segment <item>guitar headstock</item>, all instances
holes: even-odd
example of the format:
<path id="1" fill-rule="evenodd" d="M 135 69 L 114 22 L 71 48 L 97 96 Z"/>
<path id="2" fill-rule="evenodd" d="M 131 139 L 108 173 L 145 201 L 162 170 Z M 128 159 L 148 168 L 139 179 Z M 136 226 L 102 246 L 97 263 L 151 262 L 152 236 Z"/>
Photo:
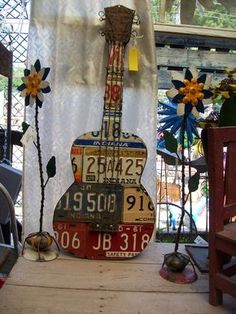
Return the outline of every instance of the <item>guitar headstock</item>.
<path id="1" fill-rule="evenodd" d="M 103 32 L 107 41 L 110 42 L 120 42 L 126 45 L 129 42 L 131 35 L 132 26 L 135 15 L 135 11 L 124 6 L 120 5 L 105 8 L 105 28 Z"/>

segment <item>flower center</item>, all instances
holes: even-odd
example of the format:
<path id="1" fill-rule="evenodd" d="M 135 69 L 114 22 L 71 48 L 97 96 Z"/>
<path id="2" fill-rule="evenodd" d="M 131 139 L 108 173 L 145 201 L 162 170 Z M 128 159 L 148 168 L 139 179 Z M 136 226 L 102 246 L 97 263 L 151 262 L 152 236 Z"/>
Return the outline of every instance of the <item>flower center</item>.
<path id="1" fill-rule="evenodd" d="M 184 82 L 185 87 L 181 87 L 179 90 L 179 93 L 183 95 L 184 95 L 183 102 L 185 104 L 191 103 L 194 107 L 195 106 L 198 104 L 198 101 L 203 99 L 204 97 L 204 93 L 202 92 L 204 87 L 204 84 L 202 83 L 198 83 L 197 80 L 198 79 L 192 78 L 191 81 L 184 79 L 183 84 Z"/>
<path id="2" fill-rule="evenodd" d="M 41 78 L 38 73 L 34 73 L 34 74 L 28 76 L 28 82 L 26 88 L 26 94 L 27 96 L 32 95 L 34 97 L 36 97 L 37 93 L 41 90 L 40 89 Z"/>

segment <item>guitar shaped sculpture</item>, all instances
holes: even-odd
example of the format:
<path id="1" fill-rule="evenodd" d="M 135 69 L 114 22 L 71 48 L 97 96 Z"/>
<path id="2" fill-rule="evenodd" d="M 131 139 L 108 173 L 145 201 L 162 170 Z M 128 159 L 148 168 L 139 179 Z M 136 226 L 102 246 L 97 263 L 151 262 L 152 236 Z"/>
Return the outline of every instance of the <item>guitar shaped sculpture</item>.
<path id="1" fill-rule="evenodd" d="M 71 253 L 78 257 L 94 259 L 124 259 L 136 256 L 146 247 L 151 238 L 154 229 L 155 213 L 152 201 L 145 188 L 141 185 L 140 180 L 145 164 L 147 156 L 146 146 L 139 137 L 122 131 L 121 127 L 125 46 L 129 42 L 135 11 L 119 5 L 105 8 L 105 37 L 108 44 L 108 56 L 104 102 L 104 107 L 101 130 L 87 133 L 79 137 L 73 142 L 71 150 L 71 158 L 74 176 L 74 182 L 63 195 L 57 205 L 54 213 L 53 224 L 54 232 L 59 244 L 64 251 Z"/>

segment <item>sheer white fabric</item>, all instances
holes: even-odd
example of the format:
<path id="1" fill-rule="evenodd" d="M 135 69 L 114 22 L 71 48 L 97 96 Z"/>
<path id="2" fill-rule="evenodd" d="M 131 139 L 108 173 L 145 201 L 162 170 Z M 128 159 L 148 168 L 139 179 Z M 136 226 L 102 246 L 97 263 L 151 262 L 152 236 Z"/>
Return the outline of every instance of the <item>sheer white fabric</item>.
<path id="1" fill-rule="evenodd" d="M 73 176 L 70 158 L 70 150 L 73 140 L 85 132 L 99 130 L 102 117 L 106 60 L 106 47 L 105 38 L 101 36 L 99 32 L 104 24 L 99 21 L 98 12 L 107 7 L 119 4 L 134 9 L 139 16 L 141 23 L 137 30 L 144 37 L 137 40 L 137 45 L 140 51 L 140 70 L 136 72 L 127 72 L 127 62 L 125 62 L 122 127 L 125 132 L 130 132 L 142 138 L 146 144 L 148 152 L 148 157 L 145 169 L 141 181 L 155 203 L 156 189 L 156 99 L 157 91 L 154 37 L 149 0 L 109 0 L 43 0 L 39 1 L 33 0 L 32 2 L 28 57 L 28 66 L 34 63 L 36 59 L 40 59 L 42 66 L 52 68 L 47 79 L 50 83 L 52 92 L 45 95 L 45 100 L 39 114 L 40 136 L 42 145 L 44 170 L 48 161 L 53 154 L 56 158 L 57 172 L 55 177 L 50 180 L 46 188 L 46 194 L 43 229 L 53 234 L 52 221 L 55 207 L 60 198 L 73 181 Z M 24 179 L 24 234 L 39 231 L 40 188 L 39 175 L 36 150 L 33 145 L 27 144 L 25 148 Z M 26 121 L 34 126 L 34 108 L 26 108 Z"/>

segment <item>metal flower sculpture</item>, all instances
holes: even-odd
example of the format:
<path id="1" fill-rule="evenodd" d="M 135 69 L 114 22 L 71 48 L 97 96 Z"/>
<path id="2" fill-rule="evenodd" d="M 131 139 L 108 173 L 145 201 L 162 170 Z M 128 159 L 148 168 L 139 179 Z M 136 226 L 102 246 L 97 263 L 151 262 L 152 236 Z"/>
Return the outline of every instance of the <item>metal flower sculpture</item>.
<path id="1" fill-rule="evenodd" d="M 159 114 L 168 116 L 159 121 L 165 124 L 161 127 L 164 131 L 164 136 L 166 149 L 175 154 L 179 159 L 177 151 L 178 144 L 176 139 L 173 134 L 178 130 L 180 130 L 181 157 L 182 188 L 181 195 L 181 206 L 182 212 L 176 236 L 175 247 L 174 252 L 165 255 L 163 264 L 160 272 L 161 276 L 169 280 L 178 282 L 180 276 L 175 276 L 176 272 L 181 272 L 182 276 L 181 280 L 186 283 L 196 280 L 197 276 L 193 264 L 192 264 L 194 272 L 187 275 L 184 272 L 185 268 L 191 261 L 188 256 L 178 252 L 179 243 L 181 230 L 185 213 L 185 204 L 189 194 L 197 189 L 200 177 L 200 172 L 198 171 L 189 179 L 188 186 L 189 193 L 186 198 L 185 191 L 185 164 L 184 149 L 185 133 L 187 133 L 188 141 L 192 143 L 193 133 L 197 135 L 197 118 L 201 117 L 199 113 L 204 113 L 205 106 L 209 101 L 211 102 L 212 94 L 208 89 L 210 82 L 205 73 L 199 76 L 195 68 L 185 70 L 184 78 L 179 74 L 174 74 L 174 78 L 172 81 L 174 87 L 167 91 L 166 93 L 170 100 L 170 104 L 164 104 L 165 109 L 159 112 Z M 166 131 L 170 127 L 170 132 Z"/>
<path id="2" fill-rule="evenodd" d="M 18 90 L 21 91 L 20 95 L 21 97 L 25 97 L 25 105 L 28 106 L 28 105 L 33 106 L 34 102 L 36 102 L 36 108 L 37 106 L 41 108 L 44 100 L 44 93 L 49 93 L 51 90 L 50 86 L 48 81 L 45 81 L 50 71 L 50 68 L 41 68 L 41 65 L 39 60 L 37 60 L 34 65 L 31 66 L 31 70 L 27 69 L 24 70 L 24 77 L 22 77 L 23 84 L 18 87 Z"/>
<path id="3" fill-rule="evenodd" d="M 177 113 L 177 109 L 178 105 L 170 100 L 169 98 L 169 102 L 160 102 L 161 107 L 162 105 L 163 110 L 158 111 L 159 116 L 166 116 L 159 120 L 159 124 L 164 124 L 159 127 L 158 131 L 163 131 L 169 129 L 171 134 L 177 134 L 177 132 L 179 132 L 179 136 L 177 136 L 181 139 L 183 135 L 182 136 L 182 131 L 183 131 L 181 127 L 183 122 L 184 116 L 185 115 L 178 115 Z M 199 134 L 197 128 L 199 121 L 191 112 L 187 117 L 186 129 L 185 132 L 186 132 L 188 141 L 191 143 L 193 142 L 193 135 L 199 137 Z"/>
<path id="4" fill-rule="evenodd" d="M 180 115 L 184 114 L 188 115 L 191 111 L 193 115 L 198 117 L 200 113 L 204 113 L 204 105 L 208 104 L 211 100 L 212 94 L 209 90 L 210 82 L 210 78 L 207 78 L 206 74 L 198 75 L 198 71 L 194 68 L 189 68 L 191 69 L 186 69 L 184 77 L 179 74 L 173 74 L 173 78 L 172 82 L 174 87 L 167 91 L 167 96 L 173 100 L 171 102 L 178 103 L 177 114 Z"/>
<path id="5" fill-rule="evenodd" d="M 45 193 L 45 189 L 50 178 L 54 177 L 56 173 L 56 163 L 54 155 L 51 157 L 47 164 L 46 168 L 47 176 L 47 180 L 45 181 L 43 169 L 42 159 L 42 155 L 40 139 L 39 126 L 39 108 L 41 108 L 44 100 L 44 94 L 51 91 L 49 84 L 45 79 L 46 79 L 50 71 L 50 68 L 41 68 L 40 60 L 37 60 L 34 65 L 32 65 L 30 70 L 25 68 L 24 72 L 24 76 L 22 79 L 23 83 L 17 89 L 22 92 L 19 95 L 25 98 L 25 106 L 30 106 L 32 107 L 35 103 L 35 127 L 36 139 L 33 143 L 37 151 L 40 181 L 41 195 L 40 215 L 39 226 L 39 232 L 30 233 L 26 238 L 23 247 L 23 254 L 25 247 L 25 242 L 32 248 L 37 252 L 37 256 L 32 259 L 42 261 L 47 258 L 40 252 L 48 250 L 54 240 L 56 244 L 56 242 L 53 236 L 52 236 L 47 232 L 43 231 L 43 219 L 44 211 Z M 25 135 L 26 138 L 30 130 L 34 130 L 30 125 L 23 121 L 23 133 L 22 142 Z M 55 255 L 52 256 L 55 258 Z"/>
<path id="6" fill-rule="evenodd" d="M 225 71 L 228 77 L 222 80 L 214 90 L 215 97 L 220 94 L 223 98 L 228 99 L 236 95 L 236 69 L 230 69 L 226 68 Z"/>
<path id="7" fill-rule="evenodd" d="M 227 77 L 222 80 L 216 87 L 212 87 L 213 94 L 213 98 L 216 103 L 220 104 L 220 108 L 219 112 L 213 110 L 207 118 L 199 124 L 202 129 L 201 135 L 201 139 L 204 149 L 204 153 L 206 161 L 208 160 L 208 144 L 207 127 L 217 127 L 236 126 L 236 69 L 230 69 L 226 68 L 225 70 Z"/>
<path id="8" fill-rule="evenodd" d="M 236 124 L 236 69 L 232 69 L 234 70 L 226 70 L 228 77 L 222 80 L 218 86 L 214 90 L 216 97 L 218 93 L 222 96 L 223 103 L 222 103 L 219 116 L 219 125 L 220 127 L 227 126 L 235 126 Z"/>

